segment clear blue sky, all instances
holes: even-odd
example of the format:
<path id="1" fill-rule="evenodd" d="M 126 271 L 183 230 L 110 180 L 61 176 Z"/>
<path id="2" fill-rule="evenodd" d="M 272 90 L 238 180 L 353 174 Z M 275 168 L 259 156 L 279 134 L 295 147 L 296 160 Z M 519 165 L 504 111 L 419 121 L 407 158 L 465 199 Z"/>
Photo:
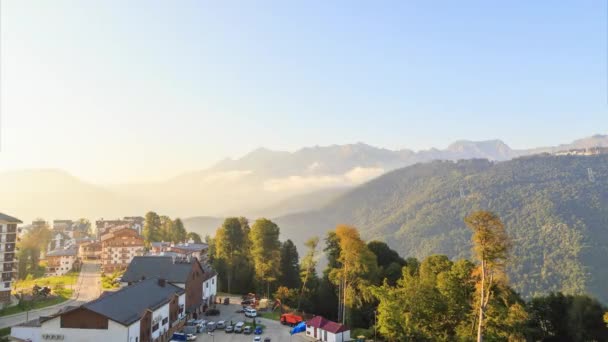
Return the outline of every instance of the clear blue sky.
<path id="1" fill-rule="evenodd" d="M 186 1 L 48 1 L 2 0 L 2 14 L 2 145 L 0 168 L 33 167 L 59 167 L 91 181 L 113 182 L 167 178 L 183 170 L 203 168 L 224 157 L 237 157 L 257 147 L 292 150 L 303 146 L 361 142 L 388 148 L 443 148 L 456 139 L 477 140 L 499 138 L 515 148 L 557 144 L 608 130 L 607 90 L 606 1 Z"/>

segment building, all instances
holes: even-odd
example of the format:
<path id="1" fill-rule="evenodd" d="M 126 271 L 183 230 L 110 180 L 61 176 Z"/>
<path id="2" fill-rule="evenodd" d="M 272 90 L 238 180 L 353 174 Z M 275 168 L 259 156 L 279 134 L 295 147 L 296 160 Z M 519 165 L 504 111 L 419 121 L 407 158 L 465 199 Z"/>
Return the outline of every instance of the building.
<path id="1" fill-rule="evenodd" d="M 132 259 L 136 256 L 142 255 L 144 250 L 144 240 L 135 230 L 131 229 L 127 226 L 114 227 L 106 234 L 101 237 L 101 260 L 103 272 L 110 273 L 117 270 L 126 269 Z"/>
<path id="2" fill-rule="evenodd" d="M 11 288 L 12 282 L 15 277 L 16 269 L 15 246 L 17 238 L 17 224 L 23 223 L 19 219 L 0 213 L 0 261 L 2 265 L 2 273 L 0 285 L 0 307 L 3 307 L 11 303 Z"/>
<path id="3" fill-rule="evenodd" d="M 71 220 L 53 220 L 53 230 L 57 232 L 63 232 L 72 229 L 73 221 Z"/>
<path id="4" fill-rule="evenodd" d="M 97 299 L 79 306 L 70 307 L 51 316 L 43 317 L 11 328 L 11 336 L 23 340 L 29 340 L 33 342 L 43 342 L 49 340 L 61 340 L 73 342 L 102 342 L 111 341 L 140 342 L 168 341 L 172 334 L 183 326 L 185 319 L 185 290 L 169 283 L 162 279 L 152 278 L 114 292 L 105 293 Z"/>
<path id="5" fill-rule="evenodd" d="M 191 240 L 183 243 L 159 242 L 151 242 L 151 248 L 150 255 L 155 255 L 159 256 L 168 255 L 175 255 L 182 258 L 194 257 L 204 264 L 208 263 L 208 245 L 205 243 L 195 243 Z"/>
<path id="6" fill-rule="evenodd" d="M 73 270 L 77 270 L 80 268 L 80 264 L 78 256 L 78 248 L 73 247 L 65 249 L 57 249 L 47 253 L 46 258 L 47 264 L 45 272 L 45 276 L 58 276 L 63 275 Z"/>
<path id="7" fill-rule="evenodd" d="M 329 342 L 337 342 L 350 341 L 350 332 L 348 328 L 342 324 L 331 321 L 321 316 L 316 316 L 306 322 L 306 336 L 313 338 L 318 341 Z"/>
<path id="8" fill-rule="evenodd" d="M 95 240 L 93 241 L 84 242 L 79 245 L 78 256 L 83 260 L 97 260 L 101 258 L 102 248 L 101 241 Z"/>
<path id="9" fill-rule="evenodd" d="M 120 226 L 127 226 L 132 229 L 136 231 L 141 235 L 143 230 L 143 226 L 145 219 L 142 217 L 136 216 L 131 217 L 125 217 L 122 219 L 111 220 L 107 220 L 101 219 L 96 221 L 96 227 L 97 237 L 99 238 L 103 235 L 109 232 L 110 229 Z"/>
<path id="10" fill-rule="evenodd" d="M 217 291 L 217 273 L 207 265 L 202 264 L 195 258 L 180 258 L 165 256 L 140 256 L 134 258 L 123 275 L 121 286 L 129 286 L 143 279 L 154 278 L 160 278 L 167 279 L 168 282 L 186 290 L 186 312 L 191 317 L 197 318 L 200 313 L 204 312 L 209 305 L 214 302 Z"/>

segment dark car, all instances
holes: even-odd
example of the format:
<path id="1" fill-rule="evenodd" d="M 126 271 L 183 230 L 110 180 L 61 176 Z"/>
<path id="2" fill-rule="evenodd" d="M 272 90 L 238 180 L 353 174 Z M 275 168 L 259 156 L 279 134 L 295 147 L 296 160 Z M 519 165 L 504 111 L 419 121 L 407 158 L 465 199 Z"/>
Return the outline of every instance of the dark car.
<path id="1" fill-rule="evenodd" d="M 208 309 L 205 313 L 206 316 L 216 316 L 220 314 L 220 311 L 217 309 Z"/>
<path id="2" fill-rule="evenodd" d="M 241 305 L 250 305 L 254 302 L 250 299 L 245 299 L 247 300 L 243 300 L 241 303 Z"/>
<path id="3" fill-rule="evenodd" d="M 231 298 L 228 297 L 224 298 L 223 303 L 225 305 L 229 305 L 230 303 L 230 299 Z"/>
<path id="4" fill-rule="evenodd" d="M 265 337 L 264 340 L 264 342 L 271 342 L 271 338 L 269 337 Z"/>

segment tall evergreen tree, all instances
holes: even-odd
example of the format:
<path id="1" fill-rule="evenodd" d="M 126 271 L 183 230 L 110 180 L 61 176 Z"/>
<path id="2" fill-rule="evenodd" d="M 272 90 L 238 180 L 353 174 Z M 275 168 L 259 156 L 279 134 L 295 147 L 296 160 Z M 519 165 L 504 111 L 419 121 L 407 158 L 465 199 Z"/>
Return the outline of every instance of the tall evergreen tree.
<path id="1" fill-rule="evenodd" d="M 149 247 L 151 242 L 155 242 L 160 241 L 161 235 L 160 231 L 161 227 L 161 220 L 158 214 L 152 211 L 146 213 L 145 218 L 144 225 L 142 233 L 144 238 L 145 244 Z"/>
<path id="2" fill-rule="evenodd" d="M 294 244 L 290 239 L 282 243 L 280 253 L 280 268 L 279 285 L 284 286 L 290 289 L 299 288 L 300 284 L 300 276 L 299 257 L 296 246 Z"/>

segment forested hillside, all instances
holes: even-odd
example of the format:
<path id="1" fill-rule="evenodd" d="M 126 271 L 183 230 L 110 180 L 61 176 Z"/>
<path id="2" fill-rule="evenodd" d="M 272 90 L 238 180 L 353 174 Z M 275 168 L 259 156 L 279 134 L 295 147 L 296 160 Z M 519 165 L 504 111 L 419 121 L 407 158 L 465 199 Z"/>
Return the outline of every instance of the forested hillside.
<path id="1" fill-rule="evenodd" d="M 301 246 L 303 241 L 313 235 L 322 235 L 339 223 L 352 224 L 360 229 L 364 238 L 384 240 L 403 256 L 422 258 L 434 254 L 445 254 L 453 258 L 469 258 L 471 253 L 470 232 L 464 225 L 463 218 L 473 210 L 485 209 L 496 212 L 503 220 L 513 241 L 513 247 L 508 271 L 511 282 L 516 290 L 526 297 L 554 291 L 569 293 L 590 293 L 608 303 L 608 265 L 605 260 L 608 255 L 608 155 L 588 156 L 563 156 L 539 155 L 500 162 L 490 162 L 486 160 L 470 160 L 455 162 L 440 161 L 415 165 L 394 171 L 362 185 L 339 197 L 321 210 L 282 217 L 277 219 L 285 238 L 291 238 Z"/>

